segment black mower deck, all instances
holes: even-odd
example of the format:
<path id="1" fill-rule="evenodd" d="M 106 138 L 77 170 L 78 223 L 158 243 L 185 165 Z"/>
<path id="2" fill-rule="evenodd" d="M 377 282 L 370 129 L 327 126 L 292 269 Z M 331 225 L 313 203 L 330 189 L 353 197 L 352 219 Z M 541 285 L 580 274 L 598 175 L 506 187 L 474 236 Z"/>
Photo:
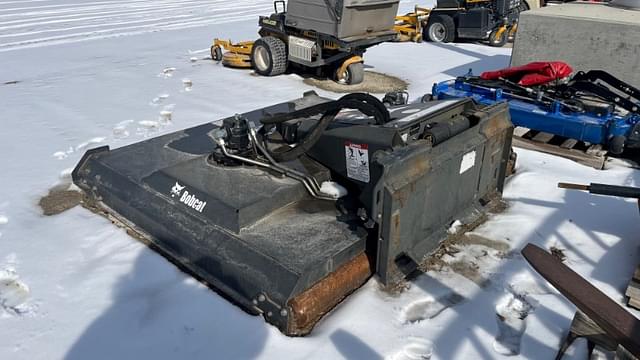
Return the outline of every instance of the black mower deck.
<path id="1" fill-rule="evenodd" d="M 107 147 L 88 150 L 73 172 L 73 182 L 85 192 L 85 206 L 106 214 L 141 235 L 147 243 L 178 266 L 219 291 L 252 314 L 260 314 L 287 335 L 306 335 L 321 317 L 375 273 L 385 285 L 402 279 L 422 258 L 438 247 L 452 221 L 482 217 L 483 207 L 502 190 L 513 131 L 505 104 L 482 108 L 467 99 L 405 105 L 388 108 L 368 94 L 352 94 L 334 102 L 311 93 L 303 98 L 206 124 L 112 150 Z M 300 177 L 319 183 L 330 180 L 347 187 L 349 195 L 336 201 L 318 193 Z M 263 145 L 274 146 L 278 160 L 269 157 Z M 261 140 L 256 137 L 259 125 Z"/>
<path id="2" fill-rule="evenodd" d="M 339 213 L 333 203 L 308 198 L 301 182 L 268 174 L 256 168 L 240 167 L 229 169 L 211 165 L 207 159 L 216 145 L 207 134 L 218 127 L 213 124 L 206 124 L 113 150 L 104 147 L 88 151 L 73 173 L 73 180 L 107 208 L 151 235 L 153 244 L 181 263 L 205 281 L 220 289 L 253 314 L 271 312 L 281 327 L 287 327 L 287 315 L 275 305 L 285 303 L 364 251 L 366 232 L 358 230 L 350 218 Z M 297 163 L 297 167 L 307 167 L 320 180 L 328 178 L 329 173 L 310 161 L 304 165 Z M 287 103 L 264 109 L 267 113 L 294 109 L 297 103 Z M 245 114 L 249 118 L 260 115 L 261 111 Z M 308 106 L 309 97 L 298 101 Z M 265 218 L 260 214 L 271 214 Z"/>

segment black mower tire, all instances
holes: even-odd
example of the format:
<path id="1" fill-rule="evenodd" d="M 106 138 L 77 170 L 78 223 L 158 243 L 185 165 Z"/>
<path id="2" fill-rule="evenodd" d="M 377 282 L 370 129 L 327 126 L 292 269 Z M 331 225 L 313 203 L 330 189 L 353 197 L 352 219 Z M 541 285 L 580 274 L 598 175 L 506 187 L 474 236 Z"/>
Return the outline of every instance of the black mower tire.
<path id="1" fill-rule="evenodd" d="M 426 94 L 424 95 L 423 95 L 420 101 L 422 103 L 427 103 L 432 101 L 437 100 L 434 96 L 433 94 Z"/>
<path id="2" fill-rule="evenodd" d="M 211 47 L 211 57 L 213 61 L 221 61 L 223 57 L 223 55 L 222 51 L 220 47 L 216 45 L 215 45 Z"/>
<path id="3" fill-rule="evenodd" d="M 488 41 L 490 46 L 495 47 L 502 47 L 507 43 L 508 39 L 508 34 L 509 30 L 502 31 L 502 35 L 498 38 L 497 36 L 499 29 L 500 28 L 493 30 L 489 36 L 489 37 Z"/>
<path id="4" fill-rule="evenodd" d="M 625 148 L 626 141 L 626 137 L 619 135 L 618 136 L 614 136 L 609 142 L 608 146 L 608 150 L 613 154 L 615 155 L 619 155 L 623 153 Z"/>
<path id="5" fill-rule="evenodd" d="M 429 17 L 427 25 L 424 29 L 422 38 L 429 41 L 434 42 L 439 42 L 446 43 L 453 42 L 456 37 L 456 33 L 455 24 L 453 18 L 447 15 L 433 15 Z M 441 36 L 438 36 L 437 33 L 440 33 Z"/>
<path id="6" fill-rule="evenodd" d="M 349 85 L 356 85 L 362 83 L 364 80 L 364 64 L 361 62 L 350 64 L 347 68 L 347 79 L 346 83 Z"/>
<path id="7" fill-rule="evenodd" d="M 253 45 L 251 57 L 251 64 L 256 73 L 265 76 L 276 76 L 285 73 L 288 65 L 287 47 L 283 40 L 272 36 L 266 36 L 255 41 Z"/>

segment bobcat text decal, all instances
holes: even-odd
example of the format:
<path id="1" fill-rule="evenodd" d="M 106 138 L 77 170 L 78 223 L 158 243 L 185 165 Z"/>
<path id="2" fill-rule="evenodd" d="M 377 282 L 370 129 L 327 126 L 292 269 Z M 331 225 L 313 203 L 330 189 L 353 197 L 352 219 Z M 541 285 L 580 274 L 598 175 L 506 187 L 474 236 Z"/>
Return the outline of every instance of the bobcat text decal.
<path id="1" fill-rule="evenodd" d="M 186 189 L 185 191 L 186 186 L 182 186 L 177 181 L 173 187 L 172 186 L 171 193 L 171 198 L 179 197 L 179 201 L 189 207 L 201 213 L 202 213 L 208 203 L 199 199 L 193 194 L 190 194 Z"/>

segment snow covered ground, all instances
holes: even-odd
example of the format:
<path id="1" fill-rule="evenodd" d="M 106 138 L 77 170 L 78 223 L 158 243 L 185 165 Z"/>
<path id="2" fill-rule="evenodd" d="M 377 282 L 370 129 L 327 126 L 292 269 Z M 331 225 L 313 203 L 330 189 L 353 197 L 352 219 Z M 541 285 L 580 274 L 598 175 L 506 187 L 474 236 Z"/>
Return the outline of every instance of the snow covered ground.
<path id="1" fill-rule="evenodd" d="M 311 337 L 287 338 L 259 318 L 249 316 L 187 276 L 104 219 L 79 207 L 53 217 L 44 217 L 36 203 L 52 186 L 70 183 L 69 172 L 86 149 L 103 144 L 118 147 L 153 136 L 300 96 L 308 87 L 297 74 L 264 79 L 245 71 L 225 69 L 207 59 L 209 44 L 214 36 L 240 40 L 255 38 L 257 16 L 272 11 L 271 0 L 94 0 L 0 0 L 0 315 L 0 359 L 247 359 L 251 358 L 334 359 L 498 359 L 514 353 L 511 358 L 552 358 L 569 324 L 575 308 L 534 273 L 518 253 L 527 242 L 564 249 L 568 264 L 616 300 L 622 301 L 624 289 L 639 259 L 636 237 L 639 231 L 637 205 L 630 201 L 558 190 L 557 181 L 592 182 L 638 185 L 640 172 L 618 166 L 601 172 L 558 158 L 519 149 L 518 174 L 510 179 L 504 194 L 510 208 L 475 230 L 459 253 L 444 259 L 448 265 L 417 278 L 403 294 L 393 297 L 381 291 L 373 279 L 320 323 Z M 459 75 L 472 68 L 477 72 L 509 65 L 509 50 L 473 45 L 383 44 L 365 54 L 370 68 L 408 80 L 413 101 L 429 91 L 433 82 Z M 586 343 L 578 341 L 567 358 L 582 359 L 586 352 Z M 402 1 L 403 12 L 413 6 L 413 2 Z M 317 91 L 332 98 L 339 95 Z"/>

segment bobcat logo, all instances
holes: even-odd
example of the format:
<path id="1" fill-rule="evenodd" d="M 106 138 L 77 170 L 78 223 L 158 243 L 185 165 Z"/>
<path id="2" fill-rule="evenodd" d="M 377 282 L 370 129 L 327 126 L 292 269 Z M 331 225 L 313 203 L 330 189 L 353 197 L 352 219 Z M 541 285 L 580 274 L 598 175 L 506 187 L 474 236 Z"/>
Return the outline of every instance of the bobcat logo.
<path id="1" fill-rule="evenodd" d="M 177 181 L 171 190 L 171 197 L 180 196 L 182 191 L 185 187 L 186 186 L 181 186 Z"/>

